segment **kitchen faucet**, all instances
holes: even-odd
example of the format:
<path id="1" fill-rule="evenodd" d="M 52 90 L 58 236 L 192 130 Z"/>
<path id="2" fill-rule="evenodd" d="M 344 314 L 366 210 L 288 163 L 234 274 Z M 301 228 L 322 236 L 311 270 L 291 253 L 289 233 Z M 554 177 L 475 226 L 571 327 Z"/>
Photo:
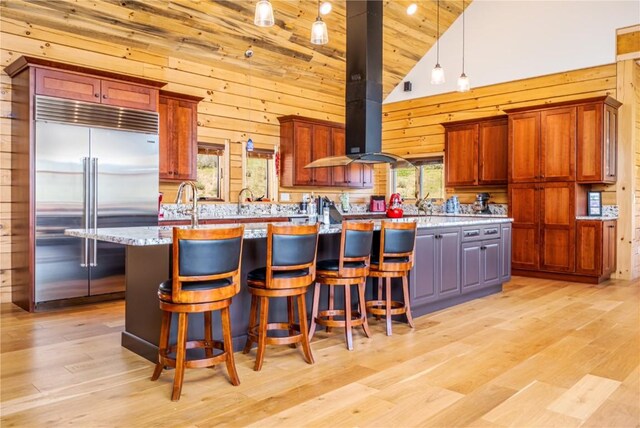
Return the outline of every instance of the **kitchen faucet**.
<path id="1" fill-rule="evenodd" d="M 248 191 L 251 199 L 253 202 L 254 196 L 254 195 L 251 190 L 247 187 L 242 189 L 241 189 L 238 196 L 238 215 L 242 215 L 242 209 L 246 207 L 248 205 L 243 203 L 243 201 L 242 196 L 244 192 Z"/>
<path id="2" fill-rule="evenodd" d="M 191 214 L 191 228 L 197 227 L 199 223 L 198 206 L 197 202 L 198 200 L 196 183 L 192 181 L 183 181 L 179 186 L 175 204 L 180 204 L 181 202 L 185 186 L 191 188 L 192 204 L 190 209 L 179 210 L 180 213 L 187 214 Z"/>

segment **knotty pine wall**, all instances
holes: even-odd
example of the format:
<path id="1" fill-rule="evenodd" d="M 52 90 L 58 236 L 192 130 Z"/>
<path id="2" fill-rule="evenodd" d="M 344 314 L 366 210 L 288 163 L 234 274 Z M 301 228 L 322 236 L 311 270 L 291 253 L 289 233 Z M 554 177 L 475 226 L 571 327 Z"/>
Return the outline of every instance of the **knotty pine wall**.
<path id="1" fill-rule="evenodd" d="M 63 62 L 169 82 L 164 89 L 171 91 L 204 97 L 198 108 L 198 137 L 201 142 L 222 143 L 228 139 L 230 143 L 230 181 L 229 188 L 232 202 L 237 200 L 237 195 L 242 187 L 241 141 L 246 141 L 250 135 L 258 147 L 272 147 L 279 144 L 279 124 L 276 117 L 284 115 L 298 115 L 338 122 L 344 122 L 344 101 L 342 97 L 328 95 L 315 88 L 302 88 L 289 84 L 256 77 L 248 74 L 216 68 L 216 64 L 191 62 L 169 56 L 158 55 L 142 50 L 28 24 L 3 17 L 0 21 L 2 42 L 0 52 L 0 64 L 3 68 L 23 54 Z M 10 177 L 11 151 L 11 128 L 10 124 L 11 104 L 11 80 L 3 70 L 0 74 L 0 109 L 2 120 L 0 127 L 1 144 L 0 149 L 0 301 L 10 301 L 11 268 L 10 261 L 11 246 L 9 237 L 11 233 L 11 181 Z M 365 202 L 373 189 L 349 190 L 352 202 Z M 171 202 L 175 196 L 176 183 L 161 183 L 161 189 L 167 192 L 166 202 Z M 280 189 L 290 193 L 292 201 L 300 201 L 302 193 L 309 193 L 310 189 Z M 337 198 L 340 190 L 316 188 L 314 192 Z"/>
<path id="2" fill-rule="evenodd" d="M 635 168 L 635 201 L 633 214 L 635 217 L 635 229 L 633 233 L 632 255 L 633 259 L 633 277 L 636 278 L 640 277 L 640 64 L 636 63 L 632 65 L 633 69 L 633 77 L 635 92 L 635 140 L 633 143 L 635 150 L 634 162 Z"/>
<path id="3" fill-rule="evenodd" d="M 466 93 L 450 93 L 383 105 L 383 151 L 406 157 L 418 157 L 444 151 L 444 129 L 440 123 L 454 121 L 490 117 L 504 114 L 504 109 L 531 106 L 608 94 L 616 98 L 616 64 L 606 65 L 478 88 Z M 474 201 L 476 192 L 491 192 L 491 203 L 507 203 L 507 186 L 491 186 L 493 187 L 459 188 L 447 188 L 447 195 L 458 194 L 462 202 L 468 203 Z M 604 204 L 616 204 L 615 186 L 602 186 Z M 386 174 L 378 175 L 379 180 L 386 180 Z M 385 189 L 385 183 L 377 182 L 379 188 Z"/>

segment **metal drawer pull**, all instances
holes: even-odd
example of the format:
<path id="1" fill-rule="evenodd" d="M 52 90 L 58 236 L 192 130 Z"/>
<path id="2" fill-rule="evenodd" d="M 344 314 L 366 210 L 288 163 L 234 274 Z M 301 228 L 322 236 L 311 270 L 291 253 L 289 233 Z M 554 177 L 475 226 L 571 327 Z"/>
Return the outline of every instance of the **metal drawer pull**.
<path id="1" fill-rule="evenodd" d="M 498 233 L 498 229 L 494 229 L 496 228 L 492 229 L 486 229 L 485 232 L 486 235 L 491 235 L 496 234 Z"/>
<path id="2" fill-rule="evenodd" d="M 464 232 L 464 236 L 467 237 L 479 236 L 480 234 L 479 230 L 475 230 L 471 231 L 466 231 Z"/>

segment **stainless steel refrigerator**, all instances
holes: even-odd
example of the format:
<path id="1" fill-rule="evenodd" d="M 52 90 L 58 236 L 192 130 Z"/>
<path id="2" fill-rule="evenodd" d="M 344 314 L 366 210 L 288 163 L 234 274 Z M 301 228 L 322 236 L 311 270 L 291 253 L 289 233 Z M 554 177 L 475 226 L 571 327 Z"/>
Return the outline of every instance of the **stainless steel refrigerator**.
<path id="1" fill-rule="evenodd" d="M 36 219 L 35 242 L 35 303 L 123 292 L 124 288 L 124 267 L 125 249 L 122 245 L 64 236 L 64 230 L 70 228 L 83 228 L 90 229 L 132 226 L 157 225 L 158 201 L 158 113 L 127 109 L 55 98 L 37 96 L 36 101 L 35 134 L 35 205 Z"/>

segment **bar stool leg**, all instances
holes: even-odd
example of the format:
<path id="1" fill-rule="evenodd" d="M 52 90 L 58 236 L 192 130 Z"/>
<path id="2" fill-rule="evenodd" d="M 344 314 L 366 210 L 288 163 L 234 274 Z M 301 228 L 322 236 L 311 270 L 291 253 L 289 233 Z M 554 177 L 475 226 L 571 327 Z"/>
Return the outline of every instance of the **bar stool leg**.
<path id="1" fill-rule="evenodd" d="M 268 297 L 260 297 L 260 318 L 258 330 L 258 346 L 256 360 L 254 368 L 255 371 L 260 371 L 262 367 L 263 361 L 266 345 L 267 334 L 267 330 L 269 307 L 269 301 Z"/>
<path id="2" fill-rule="evenodd" d="M 295 323 L 294 306 L 294 296 L 288 296 L 287 299 L 287 309 L 288 317 L 289 331 L 289 335 L 292 336 L 296 334 L 296 332 L 293 327 Z M 296 345 L 297 344 L 293 343 L 288 346 L 291 348 L 296 348 Z"/>
<path id="3" fill-rule="evenodd" d="M 249 333 L 256 326 L 257 312 L 257 299 L 255 295 L 251 295 L 251 302 L 248 332 L 247 336 L 247 340 L 245 346 L 243 350 L 243 354 L 246 354 L 250 352 L 253 342 Z"/>
<path id="4" fill-rule="evenodd" d="M 176 348 L 177 346 L 176 357 L 176 365 L 173 386 L 172 401 L 177 401 L 180 399 L 181 391 L 184 375 L 186 355 L 186 341 L 188 322 L 188 314 L 184 312 L 180 312 L 178 318 L 178 334 Z"/>
<path id="5" fill-rule="evenodd" d="M 385 290 L 386 294 L 386 303 L 385 307 L 386 311 L 386 335 L 391 337 L 392 333 L 392 323 L 391 308 L 392 310 L 391 301 L 391 277 L 385 278 L 386 288 Z"/>
<path id="6" fill-rule="evenodd" d="M 377 280 L 378 285 L 377 300 L 380 301 L 382 300 L 383 292 L 383 290 L 382 277 L 378 277 Z M 380 320 L 380 315 L 375 315 L 376 320 Z"/>
<path id="7" fill-rule="evenodd" d="M 204 312 L 204 338 L 207 343 L 205 347 L 205 354 L 207 358 L 213 357 L 213 347 L 212 324 L 212 313 L 209 311 Z"/>
<path id="8" fill-rule="evenodd" d="M 345 331 L 347 346 L 348 350 L 353 350 L 353 343 L 351 323 L 351 294 L 350 285 L 345 285 L 344 291 L 345 309 Z"/>
<path id="9" fill-rule="evenodd" d="M 171 313 L 167 311 L 162 311 L 162 316 L 160 338 L 159 342 L 158 357 L 158 361 L 156 364 L 151 380 L 154 381 L 158 379 L 164 367 L 164 366 L 159 358 L 165 354 L 169 344 L 169 336 L 171 320 Z"/>
<path id="10" fill-rule="evenodd" d="M 405 273 L 406 274 L 402 277 L 403 285 L 403 295 L 404 303 L 406 311 L 406 315 L 408 323 L 411 328 L 414 328 L 414 325 L 411 312 L 410 303 L 410 299 L 409 295 L 408 286 L 407 274 Z"/>
<path id="11" fill-rule="evenodd" d="M 333 310 L 334 308 L 334 298 L 335 294 L 334 285 L 329 285 L 328 302 L 328 310 Z M 325 325 L 325 329 L 328 334 L 331 330 L 331 327 Z M 328 320 L 332 320 L 335 318 L 332 316 L 327 317 Z"/>
<path id="12" fill-rule="evenodd" d="M 316 282 L 314 286 L 314 293 L 311 319 L 309 331 L 309 341 L 313 337 L 316 327 L 316 319 L 318 315 L 320 294 L 320 284 Z"/>
<path id="13" fill-rule="evenodd" d="M 298 314 L 300 330 L 300 334 L 302 335 L 302 348 L 306 363 L 313 364 L 314 360 L 311 350 L 309 341 L 309 337 L 307 331 L 307 318 L 306 309 L 305 296 L 306 295 L 302 294 L 298 296 Z"/>
<path id="14" fill-rule="evenodd" d="M 226 355 L 226 363 L 227 369 L 232 385 L 237 386 L 241 383 L 236 370 L 234 358 L 232 337 L 231 334 L 230 312 L 229 307 L 223 307 L 221 311 L 222 329 L 224 345 L 224 351 Z"/>
<path id="15" fill-rule="evenodd" d="M 366 306 L 365 295 L 366 279 L 360 284 L 358 284 L 359 300 L 359 310 L 363 319 L 363 325 L 362 323 L 363 330 L 367 338 L 371 337 L 371 335 L 368 324 Z"/>

